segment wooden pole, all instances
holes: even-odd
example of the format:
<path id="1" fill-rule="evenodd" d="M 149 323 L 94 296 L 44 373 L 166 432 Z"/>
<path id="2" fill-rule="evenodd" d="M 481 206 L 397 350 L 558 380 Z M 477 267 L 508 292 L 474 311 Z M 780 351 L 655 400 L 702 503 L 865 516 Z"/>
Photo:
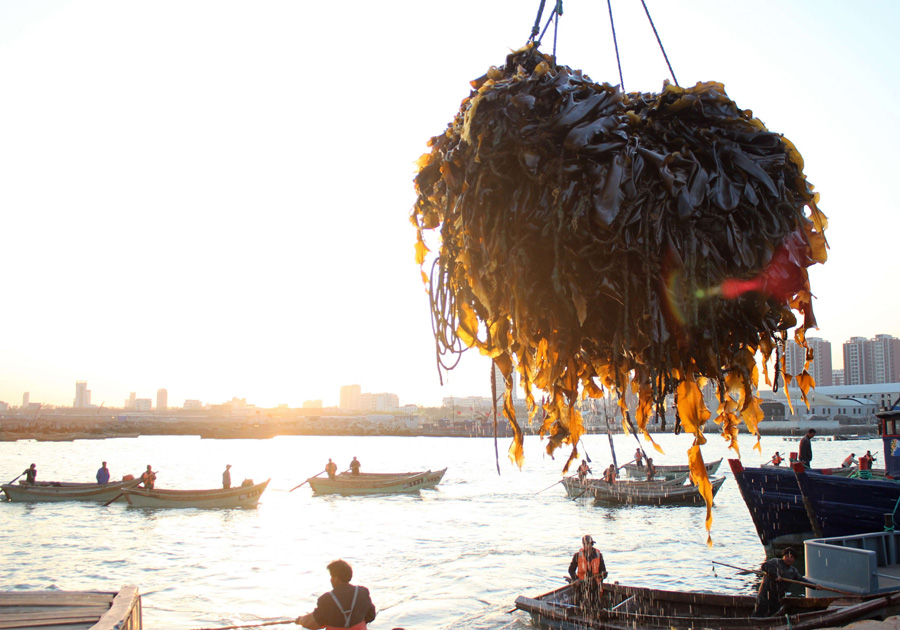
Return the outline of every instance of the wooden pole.
<path id="1" fill-rule="evenodd" d="M 294 624 L 296 619 L 285 620 L 273 621 L 255 624 L 243 625 L 233 625 L 221 627 L 197 629 L 195 630 L 234 630 L 242 628 L 251 628 L 275 625 Z"/>
<path id="2" fill-rule="evenodd" d="M 292 492 L 302 486 L 309 482 L 310 477 L 307 480 L 296 486 L 288 492 Z M 318 473 L 312 477 L 311 478 L 317 477 L 327 471 L 323 470 Z"/>
<path id="3" fill-rule="evenodd" d="M 818 590 L 823 590 L 856 597 L 860 597 L 861 594 L 839 589 L 832 588 L 817 584 L 811 584 L 804 582 L 781 577 L 777 577 L 775 578 L 781 581 L 801 585 Z M 731 568 L 748 573 L 754 573 L 758 575 L 765 575 L 765 572 L 761 570 L 749 569 L 728 564 L 716 561 L 711 561 L 715 564 Z"/>

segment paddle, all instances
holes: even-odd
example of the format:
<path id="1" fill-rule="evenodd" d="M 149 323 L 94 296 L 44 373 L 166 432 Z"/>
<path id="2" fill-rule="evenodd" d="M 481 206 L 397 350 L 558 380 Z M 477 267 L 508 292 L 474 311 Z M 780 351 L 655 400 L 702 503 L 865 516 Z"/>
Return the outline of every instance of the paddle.
<path id="1" fill-rule="evenodd" d="M 617 470 L 620 470 L 631 464 L 635 462 L 635 460 L 633 459 L 628 462 L 617 468 Z"/>
<path id="2" fill-rule="evenodd" d="M 120 498 L 126 493 L 122 492 L 109 501 L 103 504 L 103 507 L 107 507 Z M 157 470 L 158 471 L 153 471 L 153 474 L 154 480 L 159 471 Z"/>
<path id="3" fill-rule="evenodd" d="M 11 481 L 10 481 L 8 485 L 10 485 L 16 482 L 19 478 L 25 474 L 24 471 L 23 473 L 19 475 L 14 479 Z"/>
<path id="4" fill-rule="evenodd" d="M 860 593 L 855 593 L 848 591 L 824 586 L 817 584 L 812 585 L 801 581 L 789 579 L 790 578 L 777 577 L 778 580 L 785 582 L 802 585 L 811 588 L 839 593 L 840 594 L 859 597 Z M 761 570 L 749 569 L 728 564 L 716 561 L 712 561 L 712 563 L 731 568 L 748 573 L 753 573 L 759 575 L 765 575 L 765 572 Z"/>
<path id="5" fill-rule="evenodd" d="M 241 628 L 251 628 L 275 625 L 295 624 L 295 619 L 285 620 L 273 621 L 255 624 L 241 625 L 234 625 L 221 627 L 197 629 L 198 630 L 233 630 Z"/>
<path id="6" fill-rule="evenodd" d="M 560 480 L 552 484 L 546 488 L 545 488 L 537 493 L 535 494 L 539 494 L 547 490 L 548 490 L 558 484 L 563 482 L 563 480 Z"/>
<path id="7" fill-rule="evenodd" d="M 292 492 L 302 486 L 309 482 L 309 477 L 307 480 L 296 486 L 288 492 Z M 323 470 L 312 477 L 317 477 L 327 471 Z"/>

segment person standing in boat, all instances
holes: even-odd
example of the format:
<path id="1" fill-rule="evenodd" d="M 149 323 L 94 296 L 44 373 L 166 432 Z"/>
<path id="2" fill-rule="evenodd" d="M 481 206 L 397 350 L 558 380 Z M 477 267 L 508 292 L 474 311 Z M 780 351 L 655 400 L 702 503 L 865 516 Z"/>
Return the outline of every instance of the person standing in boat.
<path id="1" fill-rule="evenodd" d="M 345 560 L 336 560 L 327 565 L 333 590 L 319 597 L 313 612 L 297 617 L 294 623 L 312 630 L 324 627 L 330 629 L 366 630 L 368 624 L 376 618 L 376 610 L 366 587 L 350 585 L 353 573 L 351 567 Z"/>
<path id="2" fill-rule="evenodd" d="M 606 578 L 607 573 L 602 554 L 594 548 L 594 541 L 589 534 L 582 537 L 582 548 L 574 554 L 568 570 L 574 589 L 575 601 L 576 605 L 586 608 L 599 608 L 602 591 L 602 581 Z"/>
<path id="3" fill-rule="evenodd" d="M 25 484 L 32 485 L 36 485 L 36 477 L 37 473 L 36 464 L 32 463 L 29 468 L 28 468 L 22 473 L 25 477 Z"/>
<path id="4" fill-rule="evenodd" d="M 857 463 L 857 461 L 855 458 L 855 453 L 851 453 L 850 455 L 843 460 L 842 465 L 843 468 L 848 468 Z"/>
<path id="5" fill-rule="evenodd" d="M 799 443 L 799 451 L 798 460 L 807 468 L 811 468 L 811 461 L 813 456 L 812 452 L 811 441 L 816 435 L 816 430 L 811 428 L 806 433 Z"/>
<path id="6" fill-rule="evenodd" d="M 804 577 L 794 566 L 795 554 L 793 548 L 787 547 L 783 550 L 782 558 L 771 558 L 761 565 L 762 579 L 752 617 L 770 617 L 776 615 L 783 605 L 790 583 L 784 580 L 801 582 L 814 588 L 818 585 Z"/>
<path id="7" fill-rule="evenodd" d="M 110 472 L 107 466 L 107 462 L 103 460 L 101 468 L 99 468 L 96 474 L 96 480 L 99 485 L 104 485 L 108 484 L 110 477 Z"/>
<path id="8" fill-rule="evenodd" d="M 337 465 L 333 462 L 331 458 L 329 458 L 328 462 L 325 467 L 325 471 L 327 474 L 329 479 L 335 479 L 337 471 Z"/>
<path id="9" fill-rule="evenodd" d="M 643 453 L 639 446 L 635 451 L 634 458 L 635 464 L 638 469 L 643 469 Z"/>
<path id="10" fill-rule="evenodd" d="M 591 470 L 586 461 L 587 460 L 583 460 L 577 470 L 577 474 L 579 481 L 583 483 L 585 481 L 586 477 L 591 471 Z"/>
<path id="11" fill-rule="evenodd" d="M 231 476 L 230 469 L 232 466 L 228 464 L 225 469 L 222 475 L 222 481 L 223 489 L 230 489 L 231 485 Z"/>
<path id="12" fill-rule="evenodd" d="M 770 461 L 775 466 L 780 466 L 783 461 L 783 457 L 781 456 L 779 451 L 776 451 L 773 457 Z"/>
<path id="13" fill-rule="evenodd" d="M 349 466 L 351 471 L 351 475 L 359 475 L 361 465 L 356 456 L 354 456 Z"/>
<path id="14" fill-rule="evenodd" d="M 144 488 L 148 490 L 152 490 L 155 486 L 156 474 L 152 469 L 151 465 L 147 465 L 146 471 L 142 473 L 140 479 L 142 484 Z"/>
<path id="15" fill-rule="evenodd" d="M 656 469 L 653 463 L 653 459 L 649 457 L 647 459 L 647 472 L 646 481 L 651 481 L 656 474 Z"/>
<path id="16" fill-rule="evenodd" d="M 608 484 L 612 484 L 616 482 L 617 472 L 614 464 L 610 464 L 610 466 L 604 471 L 603 476 L 604 481 Z"/>

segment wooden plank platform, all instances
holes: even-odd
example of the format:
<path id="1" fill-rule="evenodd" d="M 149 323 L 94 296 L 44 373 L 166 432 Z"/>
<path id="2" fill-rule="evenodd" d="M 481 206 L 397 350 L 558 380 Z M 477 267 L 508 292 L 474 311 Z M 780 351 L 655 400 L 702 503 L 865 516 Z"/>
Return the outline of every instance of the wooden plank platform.
<path id="1" fill-rule="evenodd" d="M 0 591 L 0 630 L 25 629 L 33 628 L 47 630 L 142 630 L 140 595 L 136 586 L 127 586 L 116 592 L 76 591 Z"/>

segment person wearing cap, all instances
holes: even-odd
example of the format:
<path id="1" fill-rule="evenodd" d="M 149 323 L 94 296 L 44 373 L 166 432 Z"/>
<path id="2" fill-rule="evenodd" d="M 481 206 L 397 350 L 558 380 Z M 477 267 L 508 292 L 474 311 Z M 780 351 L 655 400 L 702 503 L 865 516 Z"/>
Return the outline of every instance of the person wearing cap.
<path id="1" fill-rule="evenodd" d="M 230 468 L 233 467 L 229 464 L 227 464 L 225 470 L 222 475 L 222 481 L 223 489 L 230 489 L 231 485 L 231 477 Z"/>
<path id="2" fill-rule="evenodd" d="M 108 483 L 110 478 L 110 472 L 107 466 L 107 462 L 103 460 L 101 468 L 97 470 L 96 477 L 97 483 L 100 485 L 104 485 Z"/>
<path id="3" fill-rule="evenodd" d="M 775 615 L 783 605 L 790 583 L 784 580 L 804 583 L 814 587 L 818 586 L 813 582 L 807 579 L 793 566 L 795 561 L 795 551 L 790 547 L 786 547 L 782 553 L 782 557 L 769 559 L 761 565 L 762 579 L 757 596 L 756 604 L 751 617 L 770 617 Z"/>
<path id="4" fill-rule="evenodd" d="M 606 578 L 607 573 L 602 554 L 594 548 L 594 542 L 590 534 L 582 537 L 582 548 L 574 554 L 568 570 L 569 575 L 574 585 L 576 604 L 586 607 L 598 607 L 602 592 L 602 581 Z"/>
<path id="5" fill-rule="evenodd" d="M 351 566 L 345 560 L 336 560 L 327 565 L 333 590 L 319 597 L 314 611 L 296 618 L 295 623 L 311 630 L 322 628 L 333 630 L 366 630 L 368 624 L 376 618 L 376 610 L 366 587 L 350 585 L 353 574 Z"/>

